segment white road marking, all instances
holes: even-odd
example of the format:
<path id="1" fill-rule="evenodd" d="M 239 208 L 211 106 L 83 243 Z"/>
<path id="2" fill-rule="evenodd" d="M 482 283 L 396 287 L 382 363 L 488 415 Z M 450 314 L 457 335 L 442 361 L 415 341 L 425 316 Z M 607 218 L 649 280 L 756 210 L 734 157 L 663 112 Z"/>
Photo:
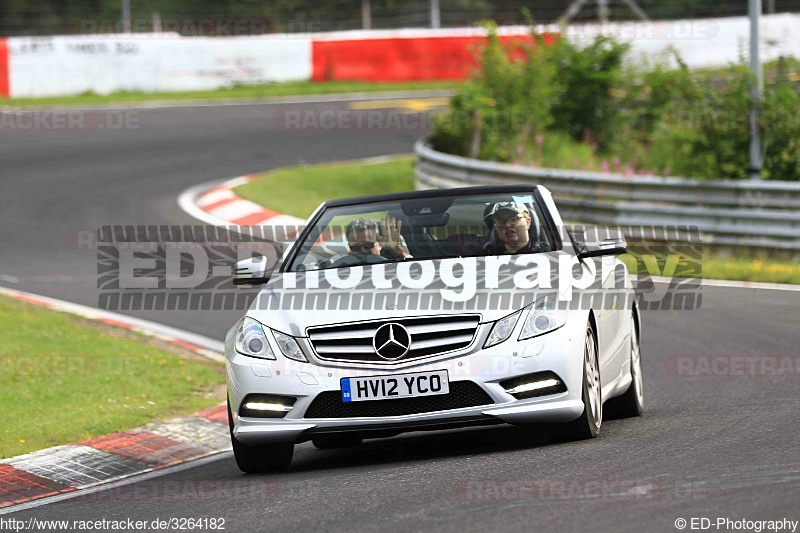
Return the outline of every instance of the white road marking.
<path id="1" fill-rule="evenodd" d="M 0 106 L 0 110 L 4 112 L 15 112 L 24 113 L 42 110 L 65 109 L 81 111 L 98 111 L 168 109 L 241 106 L 282 105 L 328 103 L 379 100 L 390 100 L 400 98 L 438 98 L 455 96 L 456 90 L 424 90 L 422 91 L 396 91 L 380 92 L 340 93 L 325 95 L 310 95 L 306 96 L 241 99 L 217 99 L 195 100 L 186 102 L 174 101 L 163 101 L 135 102 L 128 104 L 68 105 L 58 105 L 38 107 Z"/>
<path id="2" fill-rule="evenodd" d="M 702 286 L 720 287 L 727 288 L 742 288 L 766 290 L 800 291 L 800 285 L 753 282 L 726 280 L 722 280 L 699 278 Z M 686 281 L 698 278 L 673 278 L 653 276 L 649 278 L 655 283 L 666 284 L 670 284 L 673 280 Z M 647 276 L 643 276 L 642 279 L 647 279 Z"/>

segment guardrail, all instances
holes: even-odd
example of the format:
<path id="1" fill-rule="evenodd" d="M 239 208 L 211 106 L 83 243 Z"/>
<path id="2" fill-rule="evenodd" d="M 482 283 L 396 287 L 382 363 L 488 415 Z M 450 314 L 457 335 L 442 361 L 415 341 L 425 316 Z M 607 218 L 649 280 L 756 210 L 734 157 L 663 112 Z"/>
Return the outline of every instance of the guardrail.
<path id="1" fill-rule="evenodd" d="M 549 189 L 557 200 L 562 218 L 576 222 L 627 227 L 696 227 L 701 234 L 703 244 L 721 248 L 747 247 L 765 251 L 779 251 L 793 255 L 800 253 L 800 183 L 773 181 L 706 181 L 675 177 L 625 176 L 607 173 L 573 170 L 532 168 L 509 164 L 482 161 L 435 151 L 422 139 L 415 144 L 417 189 L 522 183 L 536 183 Z"/>

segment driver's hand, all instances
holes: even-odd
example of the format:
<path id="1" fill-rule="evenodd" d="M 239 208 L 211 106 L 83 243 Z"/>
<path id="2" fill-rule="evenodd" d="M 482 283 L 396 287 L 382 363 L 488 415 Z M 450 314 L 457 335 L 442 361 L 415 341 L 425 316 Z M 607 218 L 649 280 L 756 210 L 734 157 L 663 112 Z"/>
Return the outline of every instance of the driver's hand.
<path id="1" fill-rule="evenodd" d="M 405 254 L 400 241 L 402 221 L 397 220 L 396 218 L 388 214 L 381 222 L 382 235 L 380 239 L 383 247 L 388 253 L 394 256 L 400 256 Z"/>

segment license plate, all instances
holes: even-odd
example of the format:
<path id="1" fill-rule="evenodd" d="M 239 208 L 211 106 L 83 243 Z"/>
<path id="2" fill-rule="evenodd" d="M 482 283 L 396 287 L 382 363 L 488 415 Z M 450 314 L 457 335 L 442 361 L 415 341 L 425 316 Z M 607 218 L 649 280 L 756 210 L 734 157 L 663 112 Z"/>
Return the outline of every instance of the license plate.
<path id="1" fill-rule="evenodd" d="M 449 393 L 449 383 L 447 370 L 433 371 L 394 375 L 351 378 L 341 378 L 342 402 L 348 402 L 415 397 L 445 394 Z"/>

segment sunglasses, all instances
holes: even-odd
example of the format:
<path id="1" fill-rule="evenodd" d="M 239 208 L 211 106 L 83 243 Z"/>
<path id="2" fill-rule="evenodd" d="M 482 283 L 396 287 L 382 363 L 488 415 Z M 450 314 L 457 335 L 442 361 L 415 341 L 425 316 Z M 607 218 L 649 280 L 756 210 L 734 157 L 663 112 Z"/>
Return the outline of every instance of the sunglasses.
<path id="1" fill-rule="evenodd" d="M 353 243 L 349 243 L 349 248 L 354 251 L 357 250 L 369 250 L 374 248 L 381 243 L 374 241 L 373 242 Z"/>

